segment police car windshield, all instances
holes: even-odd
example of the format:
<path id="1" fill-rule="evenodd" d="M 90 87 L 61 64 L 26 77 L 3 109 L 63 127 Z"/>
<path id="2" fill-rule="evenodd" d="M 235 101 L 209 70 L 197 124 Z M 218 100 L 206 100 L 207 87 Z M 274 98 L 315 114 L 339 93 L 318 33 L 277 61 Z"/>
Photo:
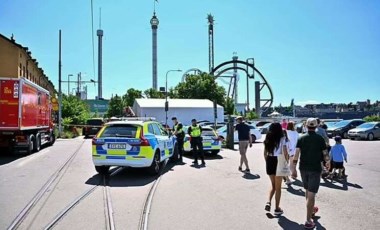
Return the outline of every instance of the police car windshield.
<path id="1" fill-rule="evenodd" d="M 137 128 L 139 127 L 131 125 L 126 125 L 122 124 L 124 125 L 113 125 L 107 126 L 103 132 L 100 136 L 101 137 L 122 137 L 135 138 L 136 136 Z"/>

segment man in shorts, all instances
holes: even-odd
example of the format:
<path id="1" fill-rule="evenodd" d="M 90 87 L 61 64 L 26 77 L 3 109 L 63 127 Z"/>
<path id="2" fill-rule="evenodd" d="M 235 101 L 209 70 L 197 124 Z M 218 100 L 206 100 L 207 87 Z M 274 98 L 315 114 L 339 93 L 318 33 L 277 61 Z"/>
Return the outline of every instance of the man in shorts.
<path id="1" fill-rule="evenodd" d="M 306 199 L 307 213 L 305 225 L 305 228 L 312 229 L 316 226 L 312 219 L 313 215 L 318 211 L 318 208 L 314 206 L 315 204 L 315 196 L 319 189 L 320 181 L 322 170 L 321 162 L 325 160 L 329 166 L 329 156 L 327 150 L 326 143 L 322 136 L 318 135 L 315 131 L 318 125 L 317 118 L 308 118 L 306 124 L 309 132 L 301 136 L 298 140 L 296 148 L 296 153 L 294 157 L 293 163 L 297 165 L 298 159 L 300 159 L 300 163 L 299 167 L 301 174 L 303 185 L 306 191 Z"/>
<path id="2" fill-rule="evenodd" d="M 245 164 L 246 168 L 243 172 L 248 173 L 250 173 L 250 170 L 247 159 L 246 154 L 248 146 L 252 148 L 252 138 L 250 132 L 250 128 L 247 124 L 243 122 L 243 120 L 242 116 L 238 116 L 236 119 L 238 124 L 235 126 L 235 130 L 238 132 L 239 146 L 239 151 L 241 156 L 240 161 L 239 171 L 242 171 L 242 167 L 243 163 Z"/>

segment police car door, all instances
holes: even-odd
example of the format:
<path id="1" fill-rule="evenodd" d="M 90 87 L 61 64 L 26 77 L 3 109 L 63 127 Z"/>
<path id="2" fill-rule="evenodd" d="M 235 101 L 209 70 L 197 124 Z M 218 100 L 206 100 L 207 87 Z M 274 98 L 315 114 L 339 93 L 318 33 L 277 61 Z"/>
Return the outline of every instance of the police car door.
<path id="1" fill-rule="evenodd" d="M 168 137 L 164 136 L 160 128 L 157 124 L 152 124 L 154 131 L 154 133 L 157 139 L 160 151 L 161 161 L 167 158 L 168 154 L 166 152 L 167 148 L 168 150 L 167 143 Z"/>

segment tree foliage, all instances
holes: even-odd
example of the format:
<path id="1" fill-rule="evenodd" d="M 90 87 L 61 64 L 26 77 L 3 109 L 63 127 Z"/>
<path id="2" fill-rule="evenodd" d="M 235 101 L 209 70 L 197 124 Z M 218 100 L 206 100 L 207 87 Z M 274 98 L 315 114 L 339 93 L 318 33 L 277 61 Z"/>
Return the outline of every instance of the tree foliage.
<path id="1" fill-rule="evenodd" d="M 142 92 L 141 90 L 133 89 L 135 88 L 132 88 L 128 89 L 126 94 L 122 96 L 122 101 L 124 102 L 124 106 L 133 106 L 134 100 L 137 98 L 141 98 L 143 97 Z"/>
<path id="2" fill-rule="evenodd" d="M 251 120 L 259 118 L 257 114 L 253 111 L 249 111 L 246 116 L 248 120 Z"/>
<path id="3" fill-rule="evenodd" d="M 109 106 L 107 112 L 107 117 L 112 117 L 114 116 L 119 117 L 123 115 L 125 106 L 124 107 L 124 103 L 121 97 L 116 94 L 116 95 L 111 98 L 109 104 Z"/>
<path id="4" fill-rule="evenodd" d="M 201 73 L 200 75 L 190 75 L 187 77 L 185 82 L 180 83 L 170 92 L 174 97 L 186 99 L 186 98 L 191 99 L 208 99 L 212 101 L 216 100 L 217 104 L 224 106 L 226 94 L 224 87 L 218 85 L 213 76 L 209 74 L 205 73 Z"/>
<path id="5" fill-rule="evenodd" d="M 363 120 L 367 122 L 376 122 L 374 121 L 380 122 L 380 116 L 378 115 L 370 115 L 372 116 L 368 116 L 364 117 L 364 118 Z"/>
<path id="6" fill-rule="evenodd" d="M 159 91 L 153 88 L 150 88 L 144 91 L 144 96 L 145 94 L 146 98 L 165 98 L 165 93 Z"/>
<path id="7" fill-rule="evenodd" d="M 63 95 L 62 102 L 62 119 L 69 118 L 71 119 L 71 124 L 85 124 L 86 120 L 91 117 L 90 116 L 90 110 L 88 106 L 85 102 L 81 100 L 77 97 L 73 95 L 67 96 L 68 95 Z"/>
<path id="8" fill-rule="evenodd" d="M 225 113 L 229 115 L 233 115 L 235 112 L 236 111 L 235 108 L 234 102 L 232 98 L 228 97 L 227 97 L 224 104 L 225 105 L 224 107 Z"/>

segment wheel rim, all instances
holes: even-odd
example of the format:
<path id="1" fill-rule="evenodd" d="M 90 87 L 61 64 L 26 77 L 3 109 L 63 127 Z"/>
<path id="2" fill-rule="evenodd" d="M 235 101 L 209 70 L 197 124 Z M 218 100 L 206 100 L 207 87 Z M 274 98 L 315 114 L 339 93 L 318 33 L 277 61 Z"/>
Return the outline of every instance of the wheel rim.
<path id="1" fill-rule="evenodd" d="M 371 132 L 368 136 L 368 138 L 369 140 L 373 140 L 373 134 Z"/>
<path id="2" fill-rule="evenodd" d="M 154 162 L 155 160 L 155 171 L 158 172 L 159 172 L 159 163 L 160 163 L 159 159 L 159 155 L 157 153 L 155 156 Z"/>
<path id="3" fill-rule="evenodd" d="M 347 132 L 344 132 L 343 135 L 343 136 L 346 140 L 347 136 Z"/>

